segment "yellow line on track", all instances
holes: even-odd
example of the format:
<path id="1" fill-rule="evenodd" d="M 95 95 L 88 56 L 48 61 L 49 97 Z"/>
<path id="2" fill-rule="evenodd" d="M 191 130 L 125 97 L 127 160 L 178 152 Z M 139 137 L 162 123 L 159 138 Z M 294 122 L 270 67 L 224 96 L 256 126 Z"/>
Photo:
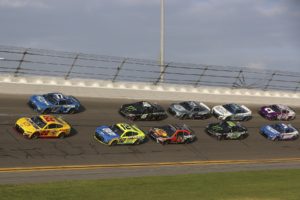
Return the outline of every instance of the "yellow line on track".
<path id="1" fill-rule="evenodd" d="M 262 164 L 279 163 L 300 162 L 300 158 L 277 158 L 273 159 L 239 160 L 218 160 L 202 161 L 204 160 L 196 161 L 169 162 L 138 163 L 120 164 L 107 164 L 85 165 L 77 165 L 55 166 L 44 166 L 22 167 L 0 168 L 0 173 L 9 172 L 25 172 L 48 171 L 71 170 L 88 170 L 106 168 L 106 169 L 121 168 L 132 168 L 153 167 L 176 166 L 180 166 L 197 165 L 201 166 L 210 165 L 226 165 L 249 164 Z"/>

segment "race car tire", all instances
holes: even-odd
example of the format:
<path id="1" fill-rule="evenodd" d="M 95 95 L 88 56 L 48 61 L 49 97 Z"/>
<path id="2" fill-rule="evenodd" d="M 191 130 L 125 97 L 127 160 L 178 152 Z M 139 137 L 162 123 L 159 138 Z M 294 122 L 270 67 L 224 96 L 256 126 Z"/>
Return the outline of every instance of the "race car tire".
<path id="1" fill-rule="evenodd" d="M 75 113 L 75 109 L 71 108 L 73 109 L 70 109 L 68 113 L 70 114 L 74 114 Z"/>
<path id="2" fill-rule="evenodd" d="M 161 144 L 164 145 L 169 143 L 169 141 L 165 140 L 166 141 L 162 141 Z"/>
<path id="3" fill-rule="evenodd" d="M 229 116 L 225 118 L 224 121 L 231 121 L 231 116 Z"/>
<path id="4" fill-rule="evenodd" d="M 62 134 L 61 132 L 58 136 L 59 139 L 64 139 L 66 135 L 63 131 Z"/>
<path id="5" fill-rule="evenodd" d="M 187 115 L 186 114 L 181 117 L 182 120 L 186 120 L 187 119 Z"/>
<path id="6" fill-rule="evenodd" d="M 48 108 L 46 109 L 41 113 L 45 114 L 49 114 L 50 113 L 50 109 Z"/>
<path id="7" fill-rule="evenodd" d="M 224 136 L 222 135 L 218 135 L 217 138 L 219 140 L 223 140 L 224 138 Z"/>
<path id="8" fill-rule="evenodd" d="M 111 142 L 110 146 L 116 146 L 118 142 L 116 141 L 118 140 L 115 140 Z"/>
<path id="9" fill-rule="evenodd" d="M 139 145 L 141 142 L 138 138 L 133 144 L 135 145 Z"/>
<path id="10" fill-rule="evenodd" d="M 39 137 L 39 133 L 35 133 L 29 138 L 32 139 L 38 139 Z"/>
<path id="11" fill-rule="evenodd" d="M 244 117 L 242 121 L 248 121 L 252 118 L 249 116 L 245 116 L 247 117 Z"/>

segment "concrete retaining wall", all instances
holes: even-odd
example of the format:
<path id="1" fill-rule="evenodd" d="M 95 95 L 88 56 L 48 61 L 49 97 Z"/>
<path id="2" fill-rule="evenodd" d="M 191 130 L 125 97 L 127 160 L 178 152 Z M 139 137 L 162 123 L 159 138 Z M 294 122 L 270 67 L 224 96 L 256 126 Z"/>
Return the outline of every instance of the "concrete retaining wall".
<path id="1" fill-rule="evenodd" d="M 60 78 L 48 77 L 19 77 L 7 76 L 2 74 L 0 77 L 0 93 L 5 94 L 29 94 L 27 95 L 51 92 L 60 92 L 80 97 L 111 98 L 141 99 L 158 100 L 172 100 L 176 101 L 183 100 L 193 100 L 216 103 L 228 103 L 232 102 L 250 104 L 262 104 L 281 103 L 296 106 L 300 106 L 300 93 L 277 91 L 266 91 L 242 89 L 235 89 L 201 86 L 196 88 L 191 86 L 185 86 L 166 84 L 161 84 L 156 86 L 145 83 L 137 83 L 121 82 L 113 83 L 109 81 L 103 81 L 79 79 L 65 80 Z"/>

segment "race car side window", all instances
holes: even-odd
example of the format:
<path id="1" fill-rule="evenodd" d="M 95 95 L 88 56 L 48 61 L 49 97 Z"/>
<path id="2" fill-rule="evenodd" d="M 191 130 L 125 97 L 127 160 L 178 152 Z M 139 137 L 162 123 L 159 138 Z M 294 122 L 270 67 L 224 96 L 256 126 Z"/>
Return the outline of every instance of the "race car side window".
<path id="1" fill-rule="evenodd" d="M 130 137 L 134 134 L 131 134 L 134 132 L 129 131 L 125 133 L 124 136 L 125 137 Z"/>
<path id="2" fill-rule="evenodd" d="M 193 111 L 195 112 L 199 112 L 200 110 L 200 109 L 196 107 L 196 109 L 195 107 Z"/>
<path id="3" fill-rule="evenodd" d="M 52 129 L 57 128 L 57 125 L 55 124 L 49 124 L 47 128 L 48 129 Z"/>
<path id="4" fill-rule="evenodd" d="M 67 101 L 63 100 L 61 100 L 60 102 L 59 100 L 59 105 L 67 105 Z"/>

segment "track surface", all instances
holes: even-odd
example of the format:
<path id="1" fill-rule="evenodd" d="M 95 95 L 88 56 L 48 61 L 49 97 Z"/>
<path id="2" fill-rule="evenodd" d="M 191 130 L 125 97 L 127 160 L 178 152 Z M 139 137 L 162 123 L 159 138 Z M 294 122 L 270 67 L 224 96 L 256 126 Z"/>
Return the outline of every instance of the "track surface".
<path id="1" fill-rule="evenodd" d="M 55 139 L 47 139 L 29 140 L 24 138 L 13 130 L 14 123 L 20 117 L 37 115 L 26 104 L 28 96 L 8 95 L 0 95 L 0 167 L 41 166 L 91 164 L 132 163 L 151 162 L 169 162 L 178 161 L 211 160 L 264 159 L 294 157 L 300 157 L 300 140 L 273 142 L 266 139 L 258 133 L 259 127 L 270 122 L 264 119 L 257 114 L 258 107 L 248 106 L 253 110 L 254 118 L 250 121 L 243 124 L 249 129 L 249 137 L 244 140 L 224 141 L 219 141 L 207 135 L 204 131 L 205 126 L 210 122 L 218 121 L 213 117 L 206 120 L 178 120 L 170 116 L 165 120 L 157 122 L 135 122 L 142 130 L 146 131 L 153 126 L 174 123 L 180 124 L 184 123 L 190 126 L 196 133 L 198 140 L 191 144 L 175 145 L 160 145 L 151 140 L 143 144 L 136 146 L 122 145 L 113 147 L 109 147 L 101 144 L 93 139 L 93 134 L 97 126 L 105 124 L 111 124 L 119 122 L 130 122 L 118 114 L 118 110 L 121 104 L 132 102 L 132 100 L 123 100 L 101 99 L 80 98 L 81 103 L 85 106 L 85 111 L 77 114 L 63 116 L 74 128 L 74 135 L 63 140 Z M 299 128 L 300 121 L 298 116 L 292 123 Z M 172 102 L 158 102 L 166 108 Z M 296 107 L 296 112 L 300 114 L 300 109 Z"/>

